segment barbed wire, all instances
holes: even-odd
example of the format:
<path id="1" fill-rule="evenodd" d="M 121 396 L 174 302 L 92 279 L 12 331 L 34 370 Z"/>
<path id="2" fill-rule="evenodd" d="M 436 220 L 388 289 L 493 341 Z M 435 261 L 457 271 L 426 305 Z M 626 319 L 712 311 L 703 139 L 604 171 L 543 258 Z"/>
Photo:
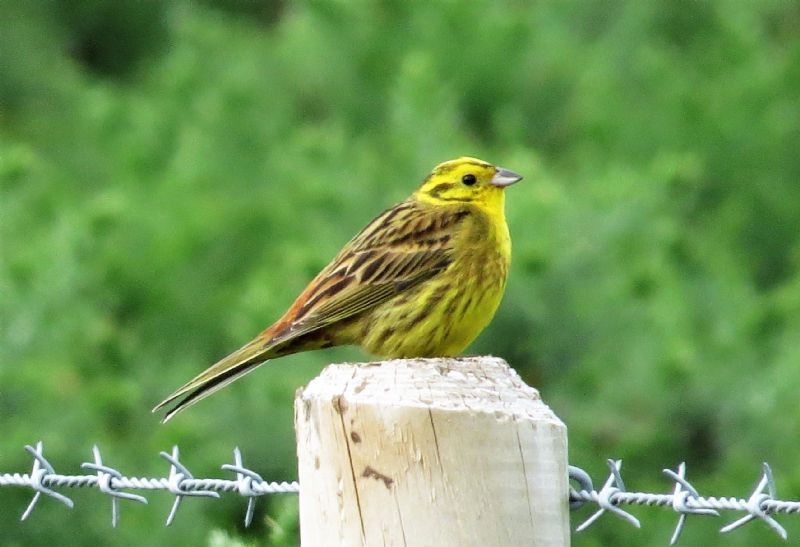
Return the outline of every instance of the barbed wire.
<path id="1" fill-rule="evenodd" d="M 720 528 L 720 532 L 725 533 L 732 531 L 754 520 L 762 520 L 785 541 L 789 538 L 786 530 L 770 515 L 774 513 L 800 513 L 800 501 L 783 501 L 778 499 L 772 471 L 767 463 L 762 464 L 762 475 L 754 490 L 748 498 L 702 496 L 686 478 L 686 464 L 681 462 L 676 471 L 664 468 L 663 473 L 674 481 L 673 494 L 661 494 L 626 491 L 621 475 L 622 460 L 607 460 L 611 472 L 599 491 L 595 490 L 588 474 L 578 467 L 569 466 L 569 477 L 579 485 L 580 491 L 570 487 L 570 508 L 574 510 L 588 502 L 595 504 L 600 508 L 575 529 L 578 533 L 588 528 L 607 512 L 614 514 L 638 528 L 642 526 L 637 518 L 620 508 L 620 505 L 640 505 L 668 507 L 680 515 L 669 544 L 674 546 L 679 539 L 689 515 L 719 516 L 719 510 L 741 511 L 747 514 Z"/>
<path id="2" fill-rule="evenodd" d="M 96 487 L 101 492 L 110 496 L 112 503 L 112 526 L 116 527 L 119 521 L 119 500 L 123 499 L 146 504 L 148 500 L 143 496 L 122 491 L 120 489 L 165 490 L 176 496 L 166 521 L 167 527 L 171 524 L 184 497 L 219 497 L 219 492 L 235 492 L 249 499 L 245 516 L 245 526 L 249 526 L 252 521 L 257 497 L 267 494 L 299 492 L 299 484 L 295 482 L 267 482 L 256 472 L 244 467 L 240 450 L 234 449 L 234 464 L 223 464 L 220 469 L 236 473 L 236 479 L 195 478 L 180 459 L 178 446 L 173 447 L 172 453 L 161 452 L 160 456 L 170 463 L 168 478 L 148 478 L 126 477 L 119 471 L 103 463 L 99 448 L 94 445 L 92 452 L 94 461 L 81 464 L 81 468 L 93 470 L 97 474 L 79 475 L 63 475 L 55 472 L 54 468 L 43 455 L 43 444 L 40 440 L 35 447 L 26 444 L 25 448 L 34 458 L 31 472 L 26 474 L 12 473 L 0 474 L 0 486 L 27 486 L 35 491 L 33 498 L 21 517 L 23 521 L 28 518 L 43 494 L 59 501 L 71 509 L 74 505 L 73 500 L 49 487 Z"/>
<path id="3" fill-rule="evenodd" d="M 52 489 L 56 487 L 93 487 L 112 498 L 112 526 L 118 526 L 120 515 L 119 500 L 127 500 L 147 504 L 146 497 L 122 490 L 165 490 L 176 496 L 166 520 L 167 527 L 171 524 L 184 497 L 219 497 L 219 492 L 234 492 L 248 499 L 244 522 L 246 527 L 251 524 L 257 497 L 269 494 L 299 492 L 299 484 L 295 482 L 267 482 L 255 471 L 244 467 L 240 449 L 233 450 L 233 464 L 223 464 L 220 469 L 235 473 L 235 479 L 209 478 L 195 478 L 180 458 L 179 448 L 174 446 L 171 453 L 161 452 L 160 456 L 170 464 L 168 476 L 164 478 L 147 478 L 127 477 L 115 468 L 104 464 L 99 448 L 95 445 L 92 450 L 93 461 L 81 464 L 81 468 L 92 470 L 94 474 L 66 475 L 58 474 L 43 454 L 43 444 L 40 440 L 35 446 L 24 446 L 33 458 L 31 473 L 0 473 L 0 486 L 21 486 L 33 489 L 35 494 L 20 519 L 27 520 L 43 495 L 51 497 L 71 508 L 75 505 L 70 498 Z M 689 515 L 719 516 L 721 510 L 739 511 L 747 514 L 720 528 L 723 533 L 732 531 L 753 520 L 762 520 L 784 540 L 788 538 L 787 532 L 771 515 L 777 513 L 800 513 L 800 501 L 785 501 L 777 499 L 775 483 L 770 467 L 764 462 L 760 480 L 749 498 L 701 496 L 686 477 L 686 465 L 682 462 L 675 471 L 667 469 L 662 471 L 674 482 L 673 493 L 627 492 L 621 474 L 622 460 L 608 460 L 610 474 L 599 491 L 595 489 L 589 475 L 579 467 L 569 466 L 569 478 L 578 485 L 578 489 L 569 486 L 569 507 L 574 510 L 590 502 L 598 507 L 597 511 L 576 528 L 576 532 L 583 532 L 606 513 L 614 514 L 636 527 L 641 527 L 638 519 L 619 506 L 626 505 L 642 505 L 671 508 L 678 516 L 678 521 L 670 542 L 671 546 L 677 543 Z"/>

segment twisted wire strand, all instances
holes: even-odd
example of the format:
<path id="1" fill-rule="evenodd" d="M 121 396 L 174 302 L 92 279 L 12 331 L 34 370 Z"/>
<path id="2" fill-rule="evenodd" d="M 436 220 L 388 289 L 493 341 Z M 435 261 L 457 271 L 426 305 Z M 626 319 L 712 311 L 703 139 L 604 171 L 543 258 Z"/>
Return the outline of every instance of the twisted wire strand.
<path id="1" fill-rule="evenodd" d="M 127 477 L 115 469 L 103 464 L 99 449 L 95 446 L 93 450 L 94 462 L 83 463 L 82 468 L 95 470 L 97 474 L 65 475 L 57 473 L 43 454 L 43 445 L 40 440 L 35 447 L 25 446 L 34 459 L 31 473 L 0 473 L 0 486 L 24 486 L 34 490 L 34 496 L 20 520 L 28 518 L 43 494 L 57 499 L 69 507 L 73 508 L 73 502 L 64 495 L 54 491 L 53 487 L 86 487 L 95 488 L 112 498 L 112 526 L 117 526 L 119 519 L 119 499 L 148 503 L 145 498 L 122 490 L 167 490 L 176 497 L 165 524 L 170 525 L 183 498 L 192 496 L 219 497 L 218 492 L 236 492 L 249 499 L 244 525 L 249 526 L 253 518 L 255 498 L 266 494 L 299 493 L 298 482 L 272 482 L 264 480 L 255 472 L 243 466 L 240 449 L 234 449 L 234 464 L 223 464 L 222 469 L 236 473 L 236 479 L 208 478 L 194 478 L 191 473 L 179 459 L 179 450 L 174 446 L 171 454 L 162 451 L 161 456 L 170 463 L 169 476 L 165 478 Z"/>
<path id="2" fill-rule="evenodd" d="M 662 494 L 638 492 L 617 492 L 610 496 L 611 503 L 617 506 L 622 505 L 637 505 L 663 507 L 672 505 L 674 496 L 670 494 Z M 687 506 L 692 509 L 706 509 L 747 511 L 747 500 L 733 497 L 721 497 L 707 496 L 687 500 Z M 787 514 L 800 513 L 800 501 L 786 501 L 769 499 L 762 502 L 761 507 L 766 513 L 783 513 Z M 598 504 L 599 491 L 571 490 L 570 495 L 570 500 Z"/>
<path id="3" fill-rule="evenodd" d="M 239 484 L 237 480 L 206 478 L 204 479 L 186 479 L 181 482 L 181 489 L 186 491 L 211 490 L 221 492 L 233 492 L 239 490 Z M 124 477 L 111 479 L 111 488 L 118 489 L 169 490 L 169 480 L 165 478 Z M 97 475 L 74 475 L 46 474 L 42 480 L 42 484 L 47 487 L 97 487 L 99 481 Z M 299 483 L 295 481 L 291 482 L 254 482 L 251 487 L 259 495 L 281 493 L 299 493 Z M 0 486 L 31 486 L 33 482 L 30 474 L 10 473 L 0 474 Z"/>
<path id="4" fill-rule="evenodd" d="M 754 520 L 761 520 L 785 541 L 788 537 L 787 531 L 770 515 L 780 513 L 800 513 L 800 501 L 787 501 L 776 499 L 776 486 L 769 464 L 762 464 L 762 475 L 758 484 L 748 498 L 702 496 L 686 478 L 686 464 L 681 462 L 677 471 L 665 469 L 663 473 L 674 481 L 674 494 L 635 492 L 626 491 L 621 475 L 622 460 L 608 460 L 610 474 L 600 490 L 594 489 L 590 477 L 581 469 L 570 465 L 569 478 L 579 485 L 579 489 L 570 488 L 569 499 L 571 509 L 576 509 L 587 503 L 595 504 L 599 508 L 575 530 L 580 532 L 588 528 L 607 512 L 615 514 L 638 528 L 640 524 L 637 518 L 619 507 L 623 505 L 639 505 L 669 507 L 680 516 L 669 544 L 675 545 L 679 539 L 689 515 L 719 516 L 720 510 L 745 512 L 744 516 L 722 527 L 720 531 L 726 534 Z"/>

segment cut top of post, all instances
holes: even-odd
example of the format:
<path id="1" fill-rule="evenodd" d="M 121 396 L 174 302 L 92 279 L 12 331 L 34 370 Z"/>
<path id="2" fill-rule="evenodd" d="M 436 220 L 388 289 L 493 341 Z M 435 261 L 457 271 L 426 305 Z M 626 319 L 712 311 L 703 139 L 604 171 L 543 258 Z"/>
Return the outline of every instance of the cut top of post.
<path id="1" fill-rule="evenodd" d="M 563 424 L 542 401 L 537 390 L 525 384 L 516 372 L 502 359 L 494 357 L 466 357 L 468 358 L 413 359 L 393 360 L 371 363 L 330 365 L 301 392 L 301 399 L 320 398 L 327 399 L 336 398 L 343 404 L 350 402 L 365 404 L 378 401 L 381 405 L 468 411 L 493 414 L 499 419 L 529 419 Z"/>

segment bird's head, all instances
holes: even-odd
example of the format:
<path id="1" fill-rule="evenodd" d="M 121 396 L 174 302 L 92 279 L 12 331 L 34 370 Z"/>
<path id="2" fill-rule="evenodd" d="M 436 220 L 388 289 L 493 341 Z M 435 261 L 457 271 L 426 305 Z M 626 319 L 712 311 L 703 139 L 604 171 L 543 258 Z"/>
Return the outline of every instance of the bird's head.
<path id="1" fill-rule="evenodd" d="M 503 192 L 506 187 L 519 181 L 522 177 L 510 171 L 477 159 L 468 157 L 462 157 L 439 164 L 423 182 L 414 195 L 417 200 L 433 204 L 446 204 L 469 203 L 490 210 L 503 210 Z"/>

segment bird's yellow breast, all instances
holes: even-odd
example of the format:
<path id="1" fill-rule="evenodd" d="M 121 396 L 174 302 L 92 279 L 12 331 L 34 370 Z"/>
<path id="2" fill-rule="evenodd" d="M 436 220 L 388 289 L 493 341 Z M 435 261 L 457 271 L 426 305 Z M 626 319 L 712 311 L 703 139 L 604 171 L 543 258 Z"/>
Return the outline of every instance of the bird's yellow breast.
<path id="1" fill-rule="evenodd" d="M 505 287 L 510 260 L 510 240 L 506 223 L 501 211 L 500 217 L 494 219 L 480 211 L 473 213 L 471 221 L 461 230 L 454 246 L 453 262 L 446 269 L 428 281 L 378 307 L 360 321 L 363 347 L 371 353 L 390 358 L 452 356 L 460 353 L 472 342 L 491 320 L 501 300 Z"/>

